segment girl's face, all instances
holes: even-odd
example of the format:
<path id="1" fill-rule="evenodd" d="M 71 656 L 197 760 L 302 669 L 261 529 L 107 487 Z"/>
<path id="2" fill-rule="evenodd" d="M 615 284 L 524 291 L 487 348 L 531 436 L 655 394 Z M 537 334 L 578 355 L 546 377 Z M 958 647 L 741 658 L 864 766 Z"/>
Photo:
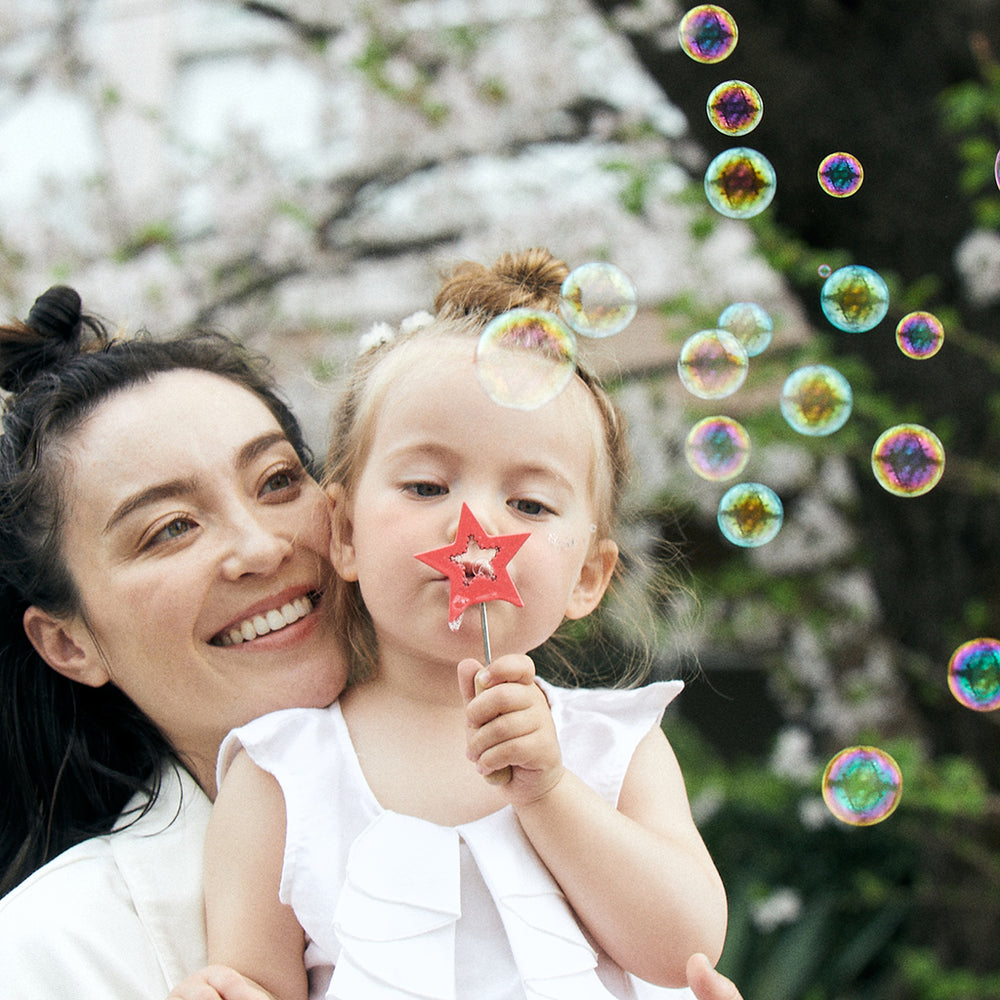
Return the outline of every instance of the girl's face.
<path id="1" fill-rule="evenodd" d="M 62 673 L 86 684 L 116 683 L 152 720 L 190 764 L 205 790 L 213 791 L 217 745 L 228 730 L 268 711 L 293 706 L 323 706 L 337 698 L 345 682 L 346 661 L 334 623 L 318 607 L 331 578 L 329 503 L 317 484 L 308 476 L 272 414 L 254 394 L 220 376 L 187 370 L 166 373 L 106 400 L 66 442 L 63 553 L 80 595 L 82 613 L 58 621 L 33 608 L 26 614 L 25 627 L 41 654 Z"/>
<path id="2" fill-rule="evenodd" d="M 453 666 L 463 656 L 483 657 L 479 615 L 471 608 L 457 633 L 448 628 L 450 582 L 413 556 L 454 542 L 461 506 L 466 502 L 488 535 L 532 533 L 507 567 L 525 605 L 521 608 L 496 600 L 488 608 L 493 654 L 527 652 L 546 640 L 566 616 L 578 619 L 592 611 L 605 591 L 617 553 L 614 543 L 595 538 L 594 488 L 595 454 L 601 432 L 597 408 L 585 387 L 575 379 L 558 397 L 535 411 L 523 412 L 496 404 L 483 391 L 473 371 L 473 346 L 468 339 L 447 338 L 424 350 L 390 383 L 375 421 L 368 455 L 352 498 L 343 508 L 343 544 L 334 553 L 338 570 L 348 579 L 357 579 L 375 625 L 383 658 L 393 647 L 418 659 L 439 658 Z"/>

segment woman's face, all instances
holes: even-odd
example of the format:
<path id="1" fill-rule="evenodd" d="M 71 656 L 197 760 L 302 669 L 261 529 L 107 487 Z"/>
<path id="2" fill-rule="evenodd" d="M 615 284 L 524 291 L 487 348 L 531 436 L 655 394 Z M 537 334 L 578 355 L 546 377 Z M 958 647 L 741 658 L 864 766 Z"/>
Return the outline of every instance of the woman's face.
<path id="1" fill-rule="evenodd" d="M 185 370 L 167 373 L 105 401 L 66 442 L 64 556 L 81 598 L 82 613 L 60 624 L 65 637 L 54 655 L 51 641 L 46 658 L 62 672 L 86 684 L 115 683 L 156 723 L 211 794 L 217 745 L 228 730 L 266 712 L 293 706 L 324 706 L 337 698 L 345 682 L 347 662 L 335 623 L 319 607 L 331 579 L 329 503 L 317 484 L 307 475 L 273 415 L 253 393 L 219 376 Z"/>

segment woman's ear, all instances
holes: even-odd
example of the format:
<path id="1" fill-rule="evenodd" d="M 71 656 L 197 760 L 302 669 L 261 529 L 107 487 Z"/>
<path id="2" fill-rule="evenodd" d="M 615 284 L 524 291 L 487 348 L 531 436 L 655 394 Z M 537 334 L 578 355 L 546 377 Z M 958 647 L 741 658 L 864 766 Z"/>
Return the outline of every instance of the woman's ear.
<path id="1" fill-rule="evenodd" d="M 571 593 L 565 614 L 568 619 L 578 619 L 588 616 L 599 604 L 611 581 L 618 558 L 618 547 L 612 539 L 604 539 L 595 545 L 581 568 L 578 579 Z"/>
<path id="2" fill-rule="evenodd" d="M 26 634 L 37 652 L 50 667 L 69 679 L 91 687 L 99 687 L 109 682 L 111 677 L 98 647 L 84 624 L 78 617 L 63 619 L 52 615 L 35 606 L 31 606 L 24 612 L 23 623 Z"/>
<path id="3" fill-rule="evenodd" d="M 331 509 L 331 560 L 339 576 L 345 581 L 355 581 L 358 577 L 355 565 L 355 552 L 353 544 L 353 524 L 350 516 L 349 505 L 343 485 L 332 482 L 325 487 Z"/>

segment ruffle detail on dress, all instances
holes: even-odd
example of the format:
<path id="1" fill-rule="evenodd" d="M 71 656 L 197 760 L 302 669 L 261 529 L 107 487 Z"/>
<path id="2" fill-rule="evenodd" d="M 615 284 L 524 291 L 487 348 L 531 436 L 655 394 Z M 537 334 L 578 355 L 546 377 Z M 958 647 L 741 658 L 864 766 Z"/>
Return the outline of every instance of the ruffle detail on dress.
<path id="1" fill-rule="evenodd" d="M 597 953 L 586 937 L 557 883 L 532 848 L 512 809 L 507 808 L 475 822 L 457 828 L 473 855 L 499 911 L 528 1000 L 605 1000 L 612 996 L 596 975 Z"/>
<path id="2" fill-rule="evenodd" d="M 334 926 L 341 948 L 326 996 L 331 1000 L 399 1000 L 403 998 L 425 998 L 429 1000 L 455 1000 L 455 925 L 460 915 L 459 837 L 455 830 L 396 813 L 384 811 L 355 839 L 349 854 L 346 879 L 334 916 Z"/>

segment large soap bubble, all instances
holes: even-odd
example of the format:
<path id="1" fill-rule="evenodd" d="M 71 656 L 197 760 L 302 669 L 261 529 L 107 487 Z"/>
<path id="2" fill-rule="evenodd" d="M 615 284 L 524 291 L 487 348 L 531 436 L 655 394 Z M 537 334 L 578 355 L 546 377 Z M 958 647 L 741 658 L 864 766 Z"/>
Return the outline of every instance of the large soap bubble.
<path id="1" fill-rule="evenodd" d="M 744 482 L 731 487 L 721 498 L 717 515 L 717 522 L 722 533 L 730 542 L 741 547 L 758 547 L 771 541 L 778 533 L 783 522 L 783 506 L 779 497 L 772 489 L 760 483 Z"/>
<path id="2" fill-rule="evenodd" d="M 845 823 L 856 826 L 868 826 L 882 821 L 892 814 L 899 804 L 903 783 L 901 770 L 895 760 L 886 751 L 870 746 L 854 746 L 841 751 L 831 759 L 825 770 L 822 781 L 822 792 L 825 803 L 835 817 Z"/>
<path id="3" fill-rule="evenodd" d="M 736 147 L 719 153 L 710 163 L 704 176 L 704 189 L 710 205 L 721 214 L 731 218 L 744 219 L 758 215 L 770 205 L 776 191 L 776 177 L 774 169 L 768 159 L 756 150 L 745 147 Z"/>
<path id="4" fill-rule="evenodd" d="M 700 63 L 712 64 L 722 61 L 732 53 L 738 41 L 738 28 L 732 15 L 722 7 L 710 4 L 703 4 L 688 10 L 680 22 L 678 32 L 681 48 L 689 57 Z"/>
<path id="5" fill-rule="evenodd" d="M 939 481 L 944 471 L 945 455 L 943 446 L 939 438 L 925 427 L 915 424 L 899 424 L 883 432 L 873 446 L 871 461 L 873 472 L 880 485 L 889 492 L 902 497 L 918 497 L 930 491 Z"/>
<path id="6" fill-rule="evenodd" d="M 740 80 L 728 80 L 715 87 L 710 94 L 706 104 L 707 115 L 712 125 L 719 131 L 727 135 L 738 136 L 747 134 L 757 127 L 763 114 L 763 104 L 760 94 L 752 85 Z"/>
<path id="7" fill-rule="evenodd" d="M 860 265 L 848 265 L 833 272 L 824 282 L 821 292 L 821 308 L 829 322 L 838 329 L 848 332 L 864 332 L 872 329 L 886 316 L 889 304 L 888 286 L 879 274 L 870 268 Z"/>
<path id="8" fill-rule="evenodd" d="M 554 314 L 546 311 L 519 308 L 497 316 L 484 329 L 477 344 L 476 357 L 476 374 L 485 391 L 495 402 L 508 407 L 526 410 L 536 409 L 557 396 L 573 376 L 577 357 L 576 339 L 572 331 Z"/>
<path id="9" fill-rule="evenodd" d="M 624 271 L 612 264 L 604 262 L 592 262 L 580 266 L 571 271 L 562 284 L 560 294 L 560 311 L 564 319 L 578 334 L 595 338 L 609 337 L 622 331 L 633 319 L 637 310 L 637 294 L 634 284 Z"/>
<path id="10" fill-rule="evenodd" d="M 817 174 L 820 186 L 833 197 L 845 198 L 857 193 L 863 182 L 864 173 L 860 161 L 850 153 L 836 152 L 830 154 L 821 161 Z"/>
<path id="11" fill-rule="evenodd" d="M 823 436 L 831 434 L 840 429 L 847 421 L 852 411 L 853 396 L 850 384 L 842 374 L 830 366 L 818 364 L 803 367 L 791 373 L 785 381 L 779 401 L 780 409 L 788 424 L 797 432 L 809 436 Z"/>
<path id="12" fill-rule="evenodd" d="M 896 341 L 901 351 L 908 357 L 918 360 L 923 360 L 934 356 L 941 348 L 944 338 L 944 328 L 940 320 L 930 312 L 916 311 L 908 314 L 899 321 L 896 330 Z"/>
<path id="13" fill-rule="evenodd" d="M 688 435 L 685 444 L 685 454 L 689 465 L 696 474 L 709 481 L 722 481 L 733 478 L 743 471 L 749 458 L 750 442 L 748 433 L 740 423 L 728 416 L 711 416 L 703 419 L 694 425 Z"/>
<path id="14" fill-rule="evenodd" d="M 749 357 L 753 357 L 762 353 L 770 344 L 773 334 L 773 322 L 769 314 L 758 304 L 750 302 L 735 302 L 725 308 L 718 318 L 717 326 L 732 332 L 743 345 Z"/>
<path id="15" fill-rule="evenodd" d="M 682 383 L 689 392 L 701 399 L 716 399 L 731 395 L 744 384 L 748 371 L 748 354 L 735 335 L 724 329 L 712 329 L 697 332 L 687 339 L 682 346 L 678 361 L 678 372 Z"/>
<path id="16" fill-rule="evenodd" d="M 948 671 L 948 684 L 953 695 L 965 707 L 978 711 L 990 711 L 1000 708 L 1000 642 L 992 638 L 978 638 L 967 641 L 957 648 L 950 659 Z"/>

